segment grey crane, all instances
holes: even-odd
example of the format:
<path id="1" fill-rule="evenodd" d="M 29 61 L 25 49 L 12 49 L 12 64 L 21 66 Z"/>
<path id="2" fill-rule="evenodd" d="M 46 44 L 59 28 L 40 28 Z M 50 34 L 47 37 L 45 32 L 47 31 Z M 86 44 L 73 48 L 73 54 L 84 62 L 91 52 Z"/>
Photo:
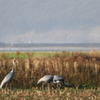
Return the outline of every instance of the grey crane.
<path id="1" fill-rule="evenodd" d="M 61 84 L 61 83 L 66 87 L 72 87 L 72 86 L 66 83 L 65 84 L 64 77 L 59 75 L 54 75 L 53 78 L 53 83 L 58 85 L 57 86 L 57 87 L 62 85 Z"/>
<path id="2" fill-rule="evenodd" d="M 48 83 L 48 87 L 49 87 L 49 83 L 52 82 L 53 82 L 53 76 L 51 75 L 46 75 L 44 76 L 38 80 L 37 84 L 41 83 L 42 82 L 43 82 L 42 87 L 42 89 L 44 89 L 44 85 L 47 83 Z"/>
<path id="3" fill-rule="evenodd" d="M 0 85 L 0 88 L 1 90 L 4 84 L 8 84 L 8 82 L 11 86 L 11 82 L 14 76 L 15 72 L 14 71 L 15 63 L 17 62 L 19 62 L 14 59 L 12 63 L 13 63 L 12 70 L 11 69 L 10 73 L 7 74 L 2 81 Z"/>
<path id="4" fill-rule="evenodd" d="M 49 86 L 49 83 L 54 82 L 52 83 L 57 84 L 57 89 L 59 85 L 60 86 L 61 86 L 61 82 L 64 86 L 68 87 L 72 87 L 70 85 L 64 82 L 64 77 L 59 75 L 53 75 L 55 76 L 50 75 L 46 75 L 44 76 L 38 80 L 37 84 L 41 83 L 39 82 L 44 82 L 42 85 L 42 89 L 47 82 Z M 55 88 L 56 88 L 54 85 L 52 86 Z"/>

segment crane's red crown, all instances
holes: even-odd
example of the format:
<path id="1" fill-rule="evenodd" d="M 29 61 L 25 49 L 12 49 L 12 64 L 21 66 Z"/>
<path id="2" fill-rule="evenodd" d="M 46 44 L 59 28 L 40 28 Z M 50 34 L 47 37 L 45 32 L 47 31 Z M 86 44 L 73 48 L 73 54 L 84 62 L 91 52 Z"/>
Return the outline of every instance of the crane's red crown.
<path id="1" fill-rule="evenodd" d="M 16 60 L 13 61 L 16 62 Z"/>

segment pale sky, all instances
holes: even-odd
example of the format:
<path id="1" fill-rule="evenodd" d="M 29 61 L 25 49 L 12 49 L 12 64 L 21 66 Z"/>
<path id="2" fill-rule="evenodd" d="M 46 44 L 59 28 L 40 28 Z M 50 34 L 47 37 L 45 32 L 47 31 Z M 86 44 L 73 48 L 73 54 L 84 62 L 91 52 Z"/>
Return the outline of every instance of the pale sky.
<path id="1" fill-rule="evenodd" d="M 0 42 L 11 43 L 37 43 L 100 43 L 100 0 L 0 0 Z"/>

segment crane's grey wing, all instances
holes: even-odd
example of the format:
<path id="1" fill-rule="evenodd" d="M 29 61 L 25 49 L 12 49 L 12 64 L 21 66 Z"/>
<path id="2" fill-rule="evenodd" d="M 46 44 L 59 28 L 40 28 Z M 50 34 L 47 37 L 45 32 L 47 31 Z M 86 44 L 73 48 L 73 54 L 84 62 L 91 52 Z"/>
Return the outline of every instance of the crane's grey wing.
<path id="1" fill-rule="evenodd" d="M 53 81 L 54 80 L 64 80 L 64 77 L 59 75 L 54 75 Z"/>
<path id="2" fill-rule="evenodd" d="M 57 83 L 57 81 L 61 81 L 64 82 L 64 77 L 59 75 L 54 75 L 53 79 L 53 83 Z"/>
<path id="3" fill-rule="evenodd" d="M 67 83 L 65 83 L 64 78 L 63 76 L 58 75 L 54 75 L 53 82 L 54 83 L 59 83 L 61 80 L 65 86 L 68 87 L 73 87 Z"/>
<path id="4" fill-rule="evenodd" d="M 10 73 L 6 75 L 1 83 L 0 87 L 1 87 L 6 83 L 11 81 L 14 76 L 14 72 L 12 70 Z"/>
<path id="5" fill-rule="evenodd" d="M 51 75 L 46 75 L 44 78 L 46 82 L 52 82 L 53 80 L 53 76 Z"/>
<path id="6" fill-rule="evenodd" d="M 52 82 L 53 80 L 53 76 L 51 75 L 46 75 L 44 76 L 40 79 L 38 80 L 37 84 L 39 84 L 41 82 Z"/>

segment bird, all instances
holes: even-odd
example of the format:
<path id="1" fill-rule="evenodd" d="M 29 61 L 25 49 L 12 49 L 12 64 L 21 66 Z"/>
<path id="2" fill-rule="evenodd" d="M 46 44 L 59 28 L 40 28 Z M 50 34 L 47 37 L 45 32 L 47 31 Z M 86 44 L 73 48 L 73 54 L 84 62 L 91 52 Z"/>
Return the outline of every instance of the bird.
<path id="1" fill-rule="evenodd" d="M 42 84 L 42 88 L 44 88 L 44 86 L 47 82 L 48 84 L 49 85 L 52 81 L 53 85 L 52 86 L 53 86 L 54 90 L 56 87 L 54 85 L 55 84 L 57 84 L 57 88 L 60 86 L 61 88 L 61 84 L 62 84 L 67 87 L 71 87 L 71 85 L 70 85 L 66 83 L 65 84 L 64 77 L 63 76 L 57 75 L 46 75 L 44 76 L 38 80 L 37 84 L 42 83 L 40 82 L 45 82 Z M 48 87 L 49 87 L 49 86 L 48 86 Z"/>
<path id="2" fill-rule="evenodd" d="M 53 78 L 53 83 L 58 85 L 57 86 L 57 87 L 60 86 L 60 88 L 62 83 L 65 87 L 72 87 L 72 86 L 66 83 L 65 84 L 64 77 L 60 75 L 54 75 Z"/>
<path id="3" fill-rule="evenodd" d="M 46 75 L 44 76 L 38 80 L 37 84 L 41 83 L 42 82 L 43 82 L 42 87 L 43 90 L 44 88 L 44 86 L 47 82 L 48 84 L 48 89 L 49 87 L 49 83 L 53 82 L 53 76 L 51 75 Z"/>
<path id="4" fill-rule="evenodd" d="M 12 63 L 13 64 L 12 69 L 10 72 L 10 73 L 7 74 L 2 81 L 0 85 L 0 89 L 2 89 L 3 85 L 6 84 L 7 84 L 6 86 L 7 88 L 8 83 L 11 85 L 11 81 L 12 81 L 15 73 L 14 69 L 16 61 L 17 63 L 18 61 L 14 59 Z"/>

